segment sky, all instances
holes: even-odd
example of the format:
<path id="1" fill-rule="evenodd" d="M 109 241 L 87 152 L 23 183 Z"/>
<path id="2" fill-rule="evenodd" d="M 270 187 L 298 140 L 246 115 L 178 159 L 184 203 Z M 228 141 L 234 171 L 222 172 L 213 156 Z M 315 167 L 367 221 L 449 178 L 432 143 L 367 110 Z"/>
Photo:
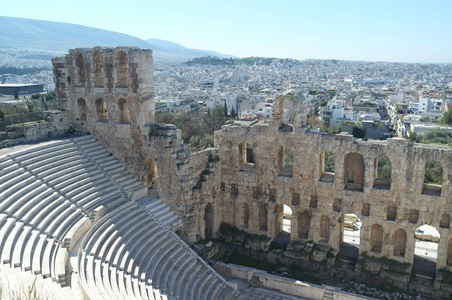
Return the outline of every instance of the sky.
<path id="1" fill-rule="evenodd" d="M 240 57 L 258 56 L 303 59 L 327 59 L 435 63 L 452 63 L 452 0 L 361 0 L 357 1 L 337 0 L 221 0 L 107 0 L 87 0 L 67 1 L 41 0 L 0 0 L 0 15 L 5 16 L 71 23 L 124 33 L 143 39 L 155 38 L 171 41 L 189 48 L 211 50 Z"/>

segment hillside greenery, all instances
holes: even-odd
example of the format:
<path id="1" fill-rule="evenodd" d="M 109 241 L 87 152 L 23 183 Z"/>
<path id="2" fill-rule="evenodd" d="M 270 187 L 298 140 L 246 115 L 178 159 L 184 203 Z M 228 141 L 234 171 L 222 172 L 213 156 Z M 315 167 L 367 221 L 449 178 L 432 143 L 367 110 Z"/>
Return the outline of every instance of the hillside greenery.
<path id="1" fill-rule="evenodd" d="M 156 122 L 158 123 L 173 124 L 182 130 L 182 138 L 189 151 L 195 151 L 205 147 L 214 146 L 214 142 L 213 135 L 214 131 L 221 129 L 221 126 L 229 119 L 225 114 L 225 109 L 221 106 L 216 106 L 214 109 L 210 110 L 204 116 L 195 115 L 188 113 L 182 113 L 175 115 L 167 113 L 156 114 Z"/>
<path id="2" fill-rule="evenodd" d="M 433 129 L 428 131 L 423 135 L 419 135 L 414 132 L 411 132 L 409 137 L 407 138 L 412 142 L 414 142 L 428 144 L 436 144 L 451 145 L 452 143 L 452 132 L 444 129 Z"/>

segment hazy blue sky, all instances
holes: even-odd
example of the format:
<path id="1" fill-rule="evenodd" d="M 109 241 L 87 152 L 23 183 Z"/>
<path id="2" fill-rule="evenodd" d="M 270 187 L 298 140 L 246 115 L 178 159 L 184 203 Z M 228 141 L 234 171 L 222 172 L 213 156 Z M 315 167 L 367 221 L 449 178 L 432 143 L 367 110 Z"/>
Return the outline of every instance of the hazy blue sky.
<path id="1" fill-rule="evenodd" d="M 303 59 L 307 58 L 415 62 L 452 62 L 452 0 L 390 0 L 324 1 L 312 0 L 308 1 L 284 0 L 225 0 L 221 1 L 211 0 L 131 0 L 127 1 L 97 0 L 56 1 L 52 0 L 0 0 L 0 15 L 72 23 L 129 34 L 143 39 L 154 38 L 169 40 L 191 48 L 213 50 L 242 57 L 249 56 L 260 56 Z"/>

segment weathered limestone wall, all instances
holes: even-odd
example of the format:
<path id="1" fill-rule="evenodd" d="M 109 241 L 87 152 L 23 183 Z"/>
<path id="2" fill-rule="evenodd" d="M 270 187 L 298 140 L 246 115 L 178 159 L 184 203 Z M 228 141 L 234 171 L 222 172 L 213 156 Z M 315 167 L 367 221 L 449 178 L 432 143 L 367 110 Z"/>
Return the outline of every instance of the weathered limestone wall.
<path id="1" fill-rule="evenodd" d="M 46 111 L 44 114 L 45 118 L 44 122 L 32 122 L 7 126 L 6 131 L 4 132 L 0 132 L 0 148 L 4 148 L 9 147 L 23 143 L 27 143 L 46 138 L 54 137 L 63 135 L 72 131 L 72 125 L 70 121 L 69 115 L 67 112 L 55 111 Z"/>
<path id="2" fill-rule="evenodd" d="M 247 281 L 250 284 L 269 289 L 274 290 L 287 294 L 297 296 L 303 295 L 304 298 L 309 299 L 325 299 L 326 293 L 331 292 L 333 299 L 372 299 L 364 296 L 348 293 L 342 291 L 338 288 L 331 287 L 327 288 L 323 285 L 309 284 L 301 282 L 297 280 L 271 275 L 264 271 L 252 268 L 231 264 L 227 264 L 220 262 L 215 262 L 215 269 L 221 274 L 230 278 L 236 278 Z"/>
<path id="3" fill-rule="evenodd" d="M 153 60 L 151 51 L 128 47 L 106 48 L 97 47 L 90 49 L 81 48 L 70 50 L 68 55 L 53 59 L 55 90 L 61 109 L 68 112 L 69 120 L 76 130 L 90 133 L 96 137 L 108 151 L 121 161 L 126 168 L 150 188 L 157 189 L 159 197 L 165 200 L 179 215 L 183 216 L 185 225 L 181 233 L 188 243 L 195 241 L 197 233 L 204 230 L 204 222 L 197 222 L 198 213 L 195 208 L 195 203 L 200 203 L 200 205 L 215 198 L 216 186 L 212 184 L 216 166 L 215 162 L 216 150 L 208 150 L 194 154 L 188 153 L 181 138 L 181 131 L 173 125 L 160 125 L 154 124 L 155 105 L 153 91 Z"/>
<path id="4" fill-rule="evenodd" d="M 71 120 L 75 129 L 81 131 L 87 131 L 92 134 L 135 175 L 139 178 L 145 177 L 144 163 L 146 158 L 142 150 L 146 147 L 147 133 L 143 126 L 153 123 L 154 117 L 153 79 L 153 60 L 151 51 L 130 47 L 105 48 L 97 47 L 88 49 L 81 48 L 70 50 L 67 56 L 53 59 L 55 83 L 56 87 L 55 91 L 59 101 L 60 108 L 69 111 Z"/>
<path id="5" fill-rule="evenodd" d="M 126 47 L 110 48 L 97 47 L 92 49 L 73 49 L 67 56 L 53 60 L 57 96 L 61 107 L 68 112 L 68 121 L 75 129 L 91 133 L 138 178 L 150 187 L 157 189 L 159 196 L 184 218 L 183 236 L 187 242 L 193 242 L 201 238 L 214 237 L 222 222 L 234 225 L 250 233 L 263 234 L 274 239 L 282 229 L 283 204 L 292 209 L 291 240 L 313 241 L 338 250 L 342 242 L 344 214 L 351 213 L 358 215 L 363 222 L 360 239 L 360 254 L 367 252 L 370 256 L 391 258 L 403 262 L 413 263 L 415 239 L 414 230 L 425 223 L 436 227 L 442 236 L 439 243 L 437 268 L 449 267 L 446 256 L 452 256 L 452 248 L 450 228 L 451 202 L 452 148 L 433 145 L 413 145 L 402 139 L 364 142 L 347 135 L 330 135 L 306 130 L 306 111 L 303 99 L 297 91 L 288 91 L 276 99 L 273 121 L 270 125 L 256 125 L 249 127 L 227 125 L 215 134 L 215 148 L 190 154 L 182 143 L 180 130 L 171 125 L 154 125 L 152 51 Z M 431 160 L 439 161 L 444 169 L 442 186 L 423 184 L 425 163 Z M 376 179 L 377 158 L 381 155 L 388 157 L 392 164 L 391 181 Z M 328 173 L 323 171 L 325 151 L 334 153 L 335 173 Z M 284 101 L 291 101 L 294 109 L 292 125 L 283 123 Z M 285 167 L 284 153 L 293 153 L 293 167 Z M 247 161 L 246 144 L 252 145 L 254 161 Z"/>
<path id="6" fill-rule="evenodd" d="M 363 222 L 361 230 L 360 253 L 367 252 L 372 256 L 381 257 L 385 256 L 400 261 L 412 263 L 414 257 L 415 229 L 424 224 L 429 224 L 437 228 L 441 235 L 439 246 L 437 269 L 447 266 L 447 247 L 450 239 L 451 187 L 449 179 L 452 175 L 451 155 L 452 151 L 450 147 L 434 145 L 412 145 L 405 140 L 396 138 L 385 141 L 366 141 L 356 140 L 350 135 L 329 135 L 306 130 L 295 132 L 288 132 L 273 126 L 257 125 L 250 127 L 242 127 L 227 125 L 215 134 L 215 144 L 218 148 L 220 160 L 219 170 L 221 178 L 219 184 L 226 187 L 215 209 L 220 212 L 217 217 L 242 229 L 251 233 L 264 234 L 274 238 L 282 230 L 280 208 L 284 204 L 289 206 L 292 211 L 291 240 L 302 240 L 298 233 L 308 230 L 308 236 L 303 239 L 326 244 L 338 251 L 342 242 L 343 222 L 343 214 L 355 213 Z M 425 165 L 428 160 L 435 160 L 441 163 L 444 170 L 441 189 L 438 195 L 425 194 L 424 173 Z M 377 158 L 380 154 L 387 156 L 392 164 L 392 178 L 387 186 L 377 186 L 376 171 Z M 320 160 L 323 151 L 331 151 L 335 157 L 335 172 L 331 180 L 323 180 Z M 294 153 L 292 175 L 283 174 L 279 155 L 281 147 Z M 244 142 L 253 144 L 254 153 L 254 164 L 243 164 L 239 156 L 239 148 Z M 394 254 L 394 246 L 399 236 L 395 234 L 398 229 L 404 231 L 406 239 L 405 252 Z M 260 229 L 260 207 L 265 207 L 267 212 L 267 229 Z M 298 225 L 299 215 L 307 212 L 309 216 L 308 229 Z M 354 176 L 363 177 L 365 182 L 350 182 L 346 171 L 355 168 Z M 245 220 L 241 212 L 245 203 L 250 209 L 249 220 Z M 378 224 L 383 228 L 382 239 L 378 239 L 378 228 Z M 447 222 L 440 223 L 445 214 Z M 229 216 L 236 215 L 235 219 Z"/>

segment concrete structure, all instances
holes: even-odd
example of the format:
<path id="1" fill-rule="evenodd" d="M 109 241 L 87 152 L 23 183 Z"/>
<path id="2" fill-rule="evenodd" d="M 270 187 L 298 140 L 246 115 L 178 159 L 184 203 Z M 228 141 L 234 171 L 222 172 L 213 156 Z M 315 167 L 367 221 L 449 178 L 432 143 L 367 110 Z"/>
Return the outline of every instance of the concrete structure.
<path id="1" fill-rule="evenodd" d="M 5 95 L 14 95 L 16 98 L 21 95 L 40 93 L 44 91 L 44 85 L 42 84 L 0 84 L 0 95 L 4 94 Z"/>

